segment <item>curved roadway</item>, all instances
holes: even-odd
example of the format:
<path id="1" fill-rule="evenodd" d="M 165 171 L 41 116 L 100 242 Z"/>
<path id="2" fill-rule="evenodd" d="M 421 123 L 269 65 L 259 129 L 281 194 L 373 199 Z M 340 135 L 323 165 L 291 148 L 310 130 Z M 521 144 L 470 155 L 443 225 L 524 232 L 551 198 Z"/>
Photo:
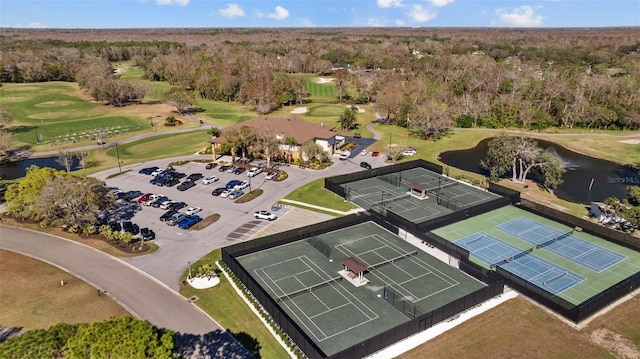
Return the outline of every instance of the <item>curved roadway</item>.
<path id="1" fill-rule="evenodd" d="M 181 354 L 187 357 L 200 358 L 240 358 L 251 357 L 242 346 L 229 335 L 209 316 L 174 290 L 134 267 L 116 258 L 82 244 L 61 238 L 38 232 L 4 226 L 0 226 L 0 248 L 30 256 L 56 266 L 85 281 L 112 298 L 136 317 L 148 320 L 157 327 L 170 329 L 176 332 Z"/>

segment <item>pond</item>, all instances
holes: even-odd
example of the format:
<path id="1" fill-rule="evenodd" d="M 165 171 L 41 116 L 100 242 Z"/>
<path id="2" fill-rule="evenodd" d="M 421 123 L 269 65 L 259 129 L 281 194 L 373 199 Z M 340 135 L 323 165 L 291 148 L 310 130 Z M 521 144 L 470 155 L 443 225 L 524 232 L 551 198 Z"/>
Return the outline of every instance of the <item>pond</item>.
<path id="1" fill-rule="evenodd" d="M 630 168 L 608 161 L 587 156 L 574 152 L 551 142 L 540 140 L 536 140 L 539 146 L 544 149 L 548 149 L 561 160 L 566 171 L 563 177 L 563 182 L 554 192 L 557 197 L 571 202 L 588 204 L 592 201 L 601 201 L 608 197 L 625 198 L 627 185 L 640 185 L 640 175 Z M 469 149 L 444 152 L 440 154 L 440 160 L 447 165 L 468 171 L 487 175 L 489 173 L 480 167 L 480 161 L 486 157 L 488 143 L 491 137 L 480 142 L 476 147 Z"/>
<path id="2" fill-rule="evenodd" d="M 5 162 L 0 165 L 0 178 L 10 180 L 20 178 L 26 176 L 26 170 L 30 165 L 35 165 L 41 168 L 45 167 L 49 167 L 61 170 L 66 170 L 65 167 L 57 162 L 58 157 L 47 157 L 45 158 L 41 158 L 25 159 L 17 161 Z M 79 169 L 79 160 L 75 155 L 72 159 L 71 171 Z"/>

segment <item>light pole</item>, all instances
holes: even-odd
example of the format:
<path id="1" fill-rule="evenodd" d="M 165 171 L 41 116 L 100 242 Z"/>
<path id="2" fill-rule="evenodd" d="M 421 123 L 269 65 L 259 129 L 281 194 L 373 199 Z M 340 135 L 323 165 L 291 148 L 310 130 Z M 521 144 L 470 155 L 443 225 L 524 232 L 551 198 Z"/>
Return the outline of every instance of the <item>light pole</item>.
<path id="1" fill-rule="evenodd" d="M 153 117 L 149 117 L 150 123 L 152 130 L 153 133 L 155 130 L 154 128 Z"/>
<path id="2" fill-rule="evenodd" d="M 190 261 L 188 261 L 188 266 L 189 270 L 188 275 L 188 279 L 191 279 L 191 270 Z"/>
<path id="3" fill-rule="evenodd" d="M 117 158 L 119 170 L 120 173 L 121 171 L 121 164 L 119 155 L 118 142 L 115 142 L 116 148 Z"/>

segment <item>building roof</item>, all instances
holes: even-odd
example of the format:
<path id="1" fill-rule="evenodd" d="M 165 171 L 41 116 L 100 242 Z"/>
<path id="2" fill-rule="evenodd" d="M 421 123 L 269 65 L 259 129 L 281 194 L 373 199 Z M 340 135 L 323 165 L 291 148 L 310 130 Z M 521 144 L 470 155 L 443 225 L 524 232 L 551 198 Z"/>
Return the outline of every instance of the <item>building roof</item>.
<path id="1" fill-rule="evenodd" d="M 318 139 L 327 140 L 334 137 L 337 134 L 326 127 L 320 124 L 306 122 L 298 120 L 285 118 L 275 118 L 262 117 L 246 121 L 227 127 L 221 129 L 221 136 L 211 140 L 211 143 L 222 143 L 226 142 L 225 133 L 246 126 L 254 128 L 261 132 L 268 130 L 272 132 L 275 136 L 283 136 L 283 138 L 291 137 L 295 139 L 297 144 L 302 144 L 312 140 Z"/>
<path id="2" fill-rule="evenodd" d="M 361 263 L 354 258 L 353 257 L 349 257 L 342 260 L 341 261 L 342 264 L 348 268 L 353 272 L 357 274 L 361 273 L 367 270 L 367 266 Z"/>

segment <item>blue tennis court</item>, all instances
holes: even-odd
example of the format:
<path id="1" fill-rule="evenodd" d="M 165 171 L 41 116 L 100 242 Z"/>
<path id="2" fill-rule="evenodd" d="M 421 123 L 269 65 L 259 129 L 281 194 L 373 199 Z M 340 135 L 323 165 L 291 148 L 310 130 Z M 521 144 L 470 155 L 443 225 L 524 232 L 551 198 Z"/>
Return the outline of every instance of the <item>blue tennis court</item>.
<path id="1" fill-rule="evenodd" d="M 481 260 L 490 266 L 503 261 L 516 255 L 523 252 L 523 249 L 517 247 L 503 241 L 484 232 L 479 232 L 453 242 L 457 245 L 469 251 L 471 255 Z"/>
<path id="2" fill-rule="evenodd" d="M 565 258 L 580 265 L 596 272 L 600 272 L 621 261 L 628 257 L 583 240 L 572 235 L 573 231 L 564 233 L 558 230 L 524 217 L 521 217 L 499 225 L 495 228 L 555 254 Z"/>
<path id="3" fill-rule="evenodd" d="M 556 295 L 570 288 L 584 280 L 585 278 L 534 255 L 526 255 L 512 261 L 500 265 L 500 268 L 510 272 L 524 279 L 549 292 Z"/>

